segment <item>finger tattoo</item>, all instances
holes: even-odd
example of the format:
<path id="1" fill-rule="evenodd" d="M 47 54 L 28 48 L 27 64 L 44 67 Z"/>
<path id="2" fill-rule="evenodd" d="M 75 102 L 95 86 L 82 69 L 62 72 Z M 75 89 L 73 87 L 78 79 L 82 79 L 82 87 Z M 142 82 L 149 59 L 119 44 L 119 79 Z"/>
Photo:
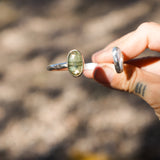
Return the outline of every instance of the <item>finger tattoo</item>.
<path id="1" fill-rule="evenodd" d="M 146 89 L 147 86 L 140 82 L 139 81 L 136 85 L 134 90 L 136 94 L 138 94 L 144 97 Z"/>

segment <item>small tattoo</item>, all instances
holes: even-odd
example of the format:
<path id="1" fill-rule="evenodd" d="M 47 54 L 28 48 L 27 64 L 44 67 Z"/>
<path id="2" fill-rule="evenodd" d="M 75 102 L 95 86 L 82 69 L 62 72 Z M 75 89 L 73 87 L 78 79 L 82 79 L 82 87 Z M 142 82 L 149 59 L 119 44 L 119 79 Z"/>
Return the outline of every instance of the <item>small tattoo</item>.
<path id="1" fill-rule="evenodd" d="M 135 93 L 138 94 L 142 95 L 144 98 L 145 91 L 147 86 L 142 83 L 138 82 L 136 85 L 135 89 Z"/>

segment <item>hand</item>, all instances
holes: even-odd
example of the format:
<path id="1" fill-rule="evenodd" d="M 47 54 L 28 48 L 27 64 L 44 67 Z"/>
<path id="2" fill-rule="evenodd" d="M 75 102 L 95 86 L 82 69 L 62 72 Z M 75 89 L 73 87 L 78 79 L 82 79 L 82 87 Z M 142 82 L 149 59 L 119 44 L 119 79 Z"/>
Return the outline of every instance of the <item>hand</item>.
<path id="1" fill-rule="evenodd" d="M 156 51 L 160 52 L 160 25 L 152 22 L 149 23 L 147 22 L 142 24 L 134 31 L 111 43 L 107 47 L 100 51 L 99 51 L 92 56 L 92 61 L 99 64 L 96 68 L 92 70 L 88 70 L 84 71 L 84 75 L 89 78 L 92 78 L 103 85 L 133 93 L 139 96 L 145 100 L 152 107 L 160 120 L 160 57 L 149 57 L 141 59 L 134 60 L 132 59 L 141 54 L 146 48 Z M 117 74 L 114 68 L 112 54 L 112 48 L 116 46 L 119 47 L 123 53 L 125 62 L 124 67 L 124 72 Z"/>

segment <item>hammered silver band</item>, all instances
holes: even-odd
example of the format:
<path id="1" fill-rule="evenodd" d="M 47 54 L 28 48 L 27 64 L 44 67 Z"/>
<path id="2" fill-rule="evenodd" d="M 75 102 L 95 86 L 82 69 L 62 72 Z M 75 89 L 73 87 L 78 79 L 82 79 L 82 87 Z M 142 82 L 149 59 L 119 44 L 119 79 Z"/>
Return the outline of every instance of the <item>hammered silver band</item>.
<path id="1" fill-rule="evenodd" d="M 48 65 L 47 70 L 50 71 L 55 71 L 53 70 L 57 71 L 55 70 L 59 71 L 64 70 L 68 70 L 68 66 L 67 62 L 63 62 L 65 63 L 60 63 Z"/>

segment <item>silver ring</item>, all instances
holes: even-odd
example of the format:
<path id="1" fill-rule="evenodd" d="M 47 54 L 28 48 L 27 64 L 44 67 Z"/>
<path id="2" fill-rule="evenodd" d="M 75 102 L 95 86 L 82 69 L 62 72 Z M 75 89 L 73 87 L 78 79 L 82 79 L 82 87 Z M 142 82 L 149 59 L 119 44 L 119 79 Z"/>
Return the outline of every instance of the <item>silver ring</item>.
<path id="1" fill-rule="evenodd" d="M 123 55 L 121 51 L 118 47 L 114 47 L 112 50 L 112 54 L 115 68 L 116 72 L 119 73 L 123 72 L 123 62 L 124 60 Z"/>
<path id="2" fill-rule="evenodd" d="M 67 60 L 67 62 L 54 64 L 48 65 L 47 70 L 50 71 L 64 71 L 68 70 L 74 77 L 78 77 L 81 76 L 84 70 L 92 70 L 99 64 L 95 63 L 84 63 L 84 59 L 82 55 L 78 50 L 74 49 L 68 53 Z M 123 55 L 121 51 L 118 47 L 114 47 L 112 51 L 113 58 L 114 62 L 115 69 L 117 73 L 119 73 L 123 72 Z"/>
<path id="3" fill-rule="evenodd" d="M 74 77 L 78 77 L 81 76 L 82 72 L 83 73 L 84 64 L 84 60 L 82 55 L 78 50 L 74 49 L 75 50 L 71 50 L 68 54 L 67 58 L 67 62 L 64 63 L 52 64 L 47 67 L 47 70 L 52 71 L 60 70 L 60 71 L 64 70 L 68 70 Z"/>
<path id="4" fill-rule="evenodd" d="M 84 59 L 82 55 L 78 50 L 74 49 L 72 50 L 68 53 L 67 60 L 67 62 L 54 64 L 48 65 L 47 70 L 50 71 L 64 71 L 68 70 L 74 77 L 78 77 L 81 76 L 85 68 L 86 69 L 93 69 L 98 65 L 95 63 L 90 63 L 84 64 Z"/>

